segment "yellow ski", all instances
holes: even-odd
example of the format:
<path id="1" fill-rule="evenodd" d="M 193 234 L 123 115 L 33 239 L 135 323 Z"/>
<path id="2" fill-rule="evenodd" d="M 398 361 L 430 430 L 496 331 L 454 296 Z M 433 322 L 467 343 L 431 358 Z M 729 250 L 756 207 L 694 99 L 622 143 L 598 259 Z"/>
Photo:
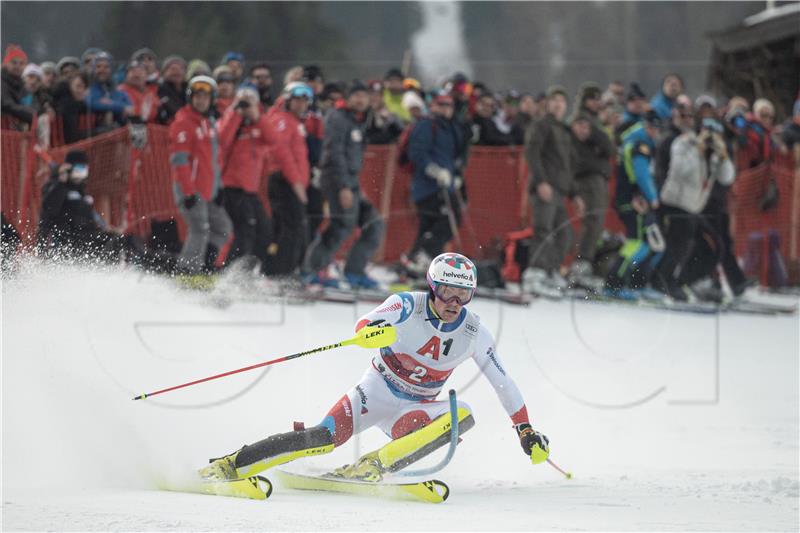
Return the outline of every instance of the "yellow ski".
<path id="1" fill-rule="evenodd" d="M 195 482 L 189 482 L 182 484 L 161 484 L 159 488 L 163 490 L 220 496 L 243 498 L 247 498 L 257 500 L 266 500 L 272 493 L 272 483 L 266 478 L 262 476 L 252 476 L 244 479 L 229 481 L 209 481 L 199 480 Z"/>
<path id="2" fill-rule="evenodd" d="M 449 497 L 449 488 L 444 482 L 437 480 L 404 483 L 382 482 L 367 482 L 297 474 L 284 471 L 276 470 L 276 475 L 283 487 L 292 489 L 331 492 L 346 493 L 358 495 L 439 503 L 443 502 Z"/>

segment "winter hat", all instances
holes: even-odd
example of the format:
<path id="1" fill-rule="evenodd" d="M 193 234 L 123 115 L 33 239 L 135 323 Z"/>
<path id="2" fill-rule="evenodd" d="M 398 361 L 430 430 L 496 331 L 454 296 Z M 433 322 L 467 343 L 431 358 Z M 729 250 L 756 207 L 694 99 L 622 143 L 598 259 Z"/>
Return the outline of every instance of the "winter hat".
<path id="1" fill-rule="evenodd" d="M 522 98 L 520 92 L 515 89 L 510 89 L 504 94 L 503 101 L 508 103 L 517 102 Z"/>
<path id="2" fill-rule="evenodd" d="M 29 63 L 24 69 L 22 75 L 23 79 L 29 75 L 34 75 L 41 80 L 43 79 L 44 75 L 42 68 L 38 65 L 33 63 Z"/>
<path id="3" fill-rule="evenodd" d="M 214 79 L 218 82 L 235 82 L 235 79 L 231 70 L 228 66 L 224 65 L 220 65 L 213 70 L 213 75 Z"/>
<path id="4" fill-rule="evenodd" d="M 554 85 L 549 87 L 546 94 L 547 98 L 551 98 L 558 94 L 562 95 L 566 99 L 568 99 L 567 90 L 562 86 L 558 85 Z"/>
<path id="5" fill-rule="evenodd" d="M 21 59 L 26 62 L 28 61 L 28 56 L 22 49 L 19 45 L 11 44 L 6 48 L 6 52 L 3 61 L 3 65 L 10 63 L 14 59 Z"/>
<path id="6" fill-rule="evenodd" d="M 223 57 L 221 64 L 226 64 L 230 61 L 234 60 L 243 63 L 245 62 L 245 58 L 243 54 L 239 52 L 229 51 Z"/>
<path id="7" fill-rule="evenodd" d="M 357 92 L 368 92 L 369 90 L 367 86 L 360 80 L 354 79 L 351 83 L 347 93 L 348 97 L 352 95 Z"/>
<path id="8" fill-rule="evenodd" d="M 57 62 L 56 67 L 57 72 L 60 73 L 63 67 L 67 65 L 72 65 L 76 67 L 76 68 L 80 68 L 81 64 L 80 59 L 76 57 L 72 56 L 64 56 Z"/>
<path id="9" fill-rule="evenodd" d="M 211 70 L 208 64 L 204 61 L 200 59 L 194 59 L 189 62 L 187 69 L 186 76 L 187 81 L 196 76 L 201 75 L 211 75 Z"/>
<path id="10" fill-rule="evenodd" d="M 113 57 L 107 52 L 103 51 L 99 51 L 94 57 L 92 64 L 92 72 L 94 72 L 98 63 L 103 62 L 107 62 L 110 66 L 113 61 Z"/>
<path id="11" fill-rule="evenodd" d="M 698 109 L 705 105 L 716 109 L 717 105 L 716 100 L 712 96 L 703 94 L 697 97 L 694 103 L 694 107 Z"/>
<path id="12" fill-rule="evenodd" d="M 78 149 L 69 151 L 66 155 L 65 160 L 66 164 L 76 165 L 77 164 L 88 164 L 88 157 L 85 151 Z"/>
<path id="13" fill-rule="evenodd" d="M 344 92 L 340 83 L 336 82 L 329 82 L 324 85 L 322 93 L 320 95 L 320 99 L 325 100 L 329 98 L 331 94 L 336 93 L 342 93 Z"/>
<path id="14" fill-rule="evenodd" d="M 384 80 L 395 79 L 405 80 L 405 77 L 400 70 L 396 68 L 392 68 L 386 72 L 385 77 L 384 75 Z"/>
<path id="15" fill-rule="evenodd" d="M 174 63 L 181 64 L 186 69 L 186 63 L 185 59 L 178 55 L 170 55 L 165 57 L 162 64 L 161 69 L 163 73 L 168 67 Z"/>
<path id="16" fill-rule="evenodd" d="M 662 126 L 663 122 L 660 116 L 654 110 L 650 110 L 645 114 L 644 121 L 647 125 L 658 128 Z"/>
<path id="17" fill-rule="evenodd" d="M 401 107 L 407 111 L 409 111 L 414 108 L 419 108 L 424 111 L 426 107 L 424 102 L 420 95 L 414 90 L 409 90 L 404 93 L 401 102 Z"/>
<path id="18" fill-rule="evenodd" d="M 40 66 L 44 73 L 48 73 L 55 74 L 56 72 L 56 66 L 54 62 L 50 61 L 46 61 L 40 64 Z"/>
<path id="19" fill-rule="evenodd" d="M 313 81 L 319 79 L 324 79 L 322 71 L 320 67 L 316 65 L 308 65 L 303 67 L 303 79 L 307 81 Z"/>
<path id="20" fill-rule="evenodd" d="M 259 94 L 257 89 L 254 85 L 250 84 L 243 84 L 236 92 L 236 97 L 243 98 L 250 100 L 259 101 Z"/>
<path id="21" fill-rule="evenodd" d="M 627 96 L 628 101 L 639 99 L 646 99 L 646 95 L 637 82 L 631 82 L 630 85 L 630 89 Z"/>
<path id="22" fill-rule="evenodd" d="M 141 61 L 145 57 L 149 56 L 155 61 L 157 60 L 157 56 L 153 50 L 149 48 L 145 47 L 136 51 L 131 55 L 131 59 L 137 61 Z"/>
<path id="23" fill-rule="evenodd" d="M 101 52 L 102 52 L 102 50 L 98 48 L 94 47 L 90 47 L 85 50 L 82 54 L 80 58 L 80 61 L 81 65 L 85 63 L 88 57 L 88 56 L 92 55 L 93 56 Z"/>
<path id="24" fill-rule="evenodd" d="M 444 89 L 438 89 L 431 92 L 431 101 L 437 103 L 453 103 L 453 98 L 452 94 L 448 91 Z"/>
<path id="25" fill-rule="evenodd" d="M 582 101 L 593 98 L 599 98 L 602 94 L 602 90 L 598 84 L 594 82 L 584 82 L 579 89 L 579 99 Z"/>
<path id="26" fill-rule="evenodd" d="M 403 84 L 403 88 L 407 90 L 410 89 L 421 90 L 422 88 L 420 81 L 414 78 L 404 78 Z"/>

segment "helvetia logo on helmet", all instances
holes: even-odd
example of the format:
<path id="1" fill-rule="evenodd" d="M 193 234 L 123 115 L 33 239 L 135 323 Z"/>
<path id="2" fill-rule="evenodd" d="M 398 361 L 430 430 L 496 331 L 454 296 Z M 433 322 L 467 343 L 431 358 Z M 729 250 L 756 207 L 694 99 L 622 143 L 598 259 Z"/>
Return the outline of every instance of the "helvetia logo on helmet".
<path id="1" fill-rule="evenodd" d="M 444 278 L 450 278 L 463 280 L 472 282 L 474 279 L 471 273 L 454 273 L 446 271 L 441 273 Z"/>

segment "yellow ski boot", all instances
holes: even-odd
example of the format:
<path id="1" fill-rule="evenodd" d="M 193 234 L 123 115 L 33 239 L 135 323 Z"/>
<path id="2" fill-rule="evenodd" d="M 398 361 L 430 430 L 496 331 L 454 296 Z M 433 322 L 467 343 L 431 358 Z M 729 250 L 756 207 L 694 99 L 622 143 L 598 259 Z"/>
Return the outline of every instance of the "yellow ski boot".
<path id="1" fill-rule="evenodd" d="M 240 450 L 223 457 L 211 460 L 209 465 L 199 470 L 199 474 L 203 479 L 211 481 L 227 481 L 239 479 L 235 462 Z"/>
<path id="2" fill-rule="evenodd" d="M 355 463 L 351 465 L 345 465 L 336 469 L 328 475 L 331 477 L 371 482 L 378 482 L 382 480 L 385 470 L 381 464 L 378 455 L 378 451 L 373 451 L 363 456 Z"/>

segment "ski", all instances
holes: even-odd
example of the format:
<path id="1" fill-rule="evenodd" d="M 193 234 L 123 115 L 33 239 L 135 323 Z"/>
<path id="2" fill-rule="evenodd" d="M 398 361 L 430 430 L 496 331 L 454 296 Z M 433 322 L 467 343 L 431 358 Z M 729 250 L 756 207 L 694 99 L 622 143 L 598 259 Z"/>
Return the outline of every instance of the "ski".
<path id="1" fill-rule="evenodd" d="M 344 493 L 364 496 L 438 503 L 444 502 L 449 497 L 449 488 L 444 482 L 437 480 L 429 480 L 417 482 L 370 482 L 340 479 L 331 477 L 298 474 L 277 470 L 276 477 L 284 488 L 302 490 Z"/>
<path id="2" fill-rule="evenodd" d="M 266 500 L 272 493 L 272 483 L 264 476 L 252 476 L 244 479 L 229 481 L 208 481 L 200 479 L 184 483 L 173 484 L 165 483 L 160 485 L 159 489 L 168 491 L 231 497 L 259 500 Z"/>

